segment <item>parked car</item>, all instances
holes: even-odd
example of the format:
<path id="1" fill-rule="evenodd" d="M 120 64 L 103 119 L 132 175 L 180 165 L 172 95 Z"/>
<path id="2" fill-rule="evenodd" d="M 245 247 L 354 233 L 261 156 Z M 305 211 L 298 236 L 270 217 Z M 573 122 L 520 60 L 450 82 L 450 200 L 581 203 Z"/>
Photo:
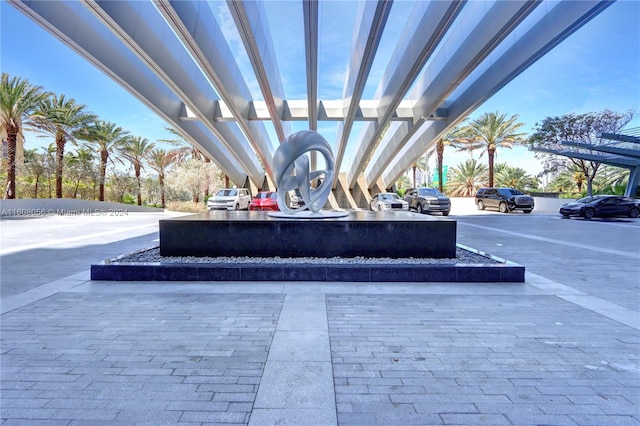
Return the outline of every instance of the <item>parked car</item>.
<path id="1" fill-rule="evenodd" d="M 417 213 L 425 213 L 440 212 L 444 216 L 449 215 L 451 208 L 451 203 L 450 199 L 435 188 L 422 187 L 424 188 L 411 188 L 406 191 L 403 199 L 408 202 L 409 210 L 416 210 Z"/>
<path id="2" fill-rule="evenodd" d="M 582 217 L 586 219 L 590 219 L 594 217 L 603 217 L 624 216 L 633 218 L 637 218 L 640 214 L 640 200 L 636 200 L 629 197 L 609 195 L 596 195 L 582 198 L 576 201 L 561 205 L 559 211 L 563 218 L 567 218 L 574 216 Z"/>
<path id="3" fill-rule="evenodd" d="M 207 200 L 207 206 L 209 210 L 215 210 L 219 209 L 226 210 L 247 210 L 251 201 L 248 189 L 242 188 L 237 188 L 235 189 L 221 189 L 213 196 Z"/>
<path id="4" fill-rule="evenodd" d="M 306 204 L 301 194 L 299 189 L 295 189 L 295 190 L 289 192 L 290 206 L 290 208 L 295 209 L 304 207 Z"/>
<path id="5" fill-rule="evenodd" d="M 249 206 L 249 211 L 278 211 L 280 210 L 277 203 L 277 192 L 264 191 L 266 192 L 260 192 L 254 197 Z"/>
<path id="6" fill-rule="evenodd" d="M 395 193 L 379 193 L 374 195 L 369 204 L 370 210 L 375 211 L 408 211 L 408 203 L 402 199 Z"/>
<path id="7" fill-rule="evenodd" d="M 534 201 L 533 197 L 526 195 L 522 192 L 514 188 L 480 188 L 477 192 L 475 198 L 475 202 L 479 210 L 483 210 L 486 208 L 498 209 L 501 213 L 507 213 L 516 210 L 521 210 L 525 213 L 530 213 L 534 208 Z"/>

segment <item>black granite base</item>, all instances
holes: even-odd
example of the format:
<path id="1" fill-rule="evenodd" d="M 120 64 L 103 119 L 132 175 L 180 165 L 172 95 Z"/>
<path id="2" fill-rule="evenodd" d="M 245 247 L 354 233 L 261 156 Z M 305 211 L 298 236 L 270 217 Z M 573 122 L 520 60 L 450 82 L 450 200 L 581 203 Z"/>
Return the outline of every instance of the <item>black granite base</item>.
<path id="1" fill-rule="evenodd" d="M 488 263 L 424 264 L 354 264 L 316 263 L 312 264 L 286 263 L 275 264 L 221 263 L 134 263 L 117 259 L 105 261 L 91 266 L 91 279 L 111 281 L 209 281 L 213 282 L 226 281 L 261 282 L 265 281 L 280 282 L 398 282 L 468 282 L 523 283 L 525 278 L 525 267 L 503 259 L 497 258 L 464 246 L 457 245 L 465 250 L 473 251 L 487 258 Z"/>
<path id="2" fill-rule="evenodd" d="M 428 258 L 455 258 L 457 224 L 456 220 L 405 212 L 385 212 L 355 211 L 343 218 L 319 219 L 286 219 L 270 217 L 267 212 L 228 211 L 215 211 L 160 221 L 160 255 L 165 256 L 208 256 L 212 257 L 231 256 L 266 257 L 369 257 L 378 258 L 382 257 L 399 258 L 413 257 Z"/>
<path id="3" fill-rule="evenodd" d="M 244 264 L 240 265 L 218 264 L 199 265 L 195 264 L 106 264 L 91 265 L 91 279 L 111 281 L 210 281 L 214 282 L 225 281 L 260 282 L 266 281 L 279 282 L 417 282 L 494 282 L 498 283 L 517 282 L 524 282 L 524 266 L 500 264 L 494 265 L 394 265 L 273 265 Z"/>

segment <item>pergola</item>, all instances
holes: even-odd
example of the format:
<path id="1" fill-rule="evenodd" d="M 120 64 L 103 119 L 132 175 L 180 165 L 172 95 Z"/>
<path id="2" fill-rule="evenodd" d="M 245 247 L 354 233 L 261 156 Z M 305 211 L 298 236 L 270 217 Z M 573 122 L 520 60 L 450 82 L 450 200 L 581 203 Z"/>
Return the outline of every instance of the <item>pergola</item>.
<path id="1" fill-rule="evenodd" d="M 612 166 L 629 169 L 630 173 L 624 195 L 633 196 L 637 194 L 640 186 L 640 135 L 640 129 L 630 129 L 624 133 L 603 133 L 596 135 L 602 142 L 595 143 L 564 141 L 557 146 L 539 147 L 532 147 L 531 151 L 549 153 L 566 157 L 596 162 Z"/>
<path id="2" fill-rule="evenodd" d="M 286 99 L 283 87 L 287 77 L 280 74 L 274 41 L 263 1 L 226 1 L 251 67 L 240 66 L 209 2 L 194 0 L 50 1 L 8 0 L 15 6 L 120 84 L 217 163 L 234 184 L 258 189 L 273 186 L 271 162 L 276 145 L 292 133 L 292 121 L 306 121 L 310 130 L 317 130 L 319 121 L 328 120 L 338 122 L 334 152 L 337 171 L 331 203 L 353 208 L 374 189 L 389 188 L 419 157 L 473 111 L 542 56 L 613 3 L 609 1 L 416 1 L 399 37 L 373 99 L 363 99 L 364 89 L 394 5 L 393 1 L 360 1 L 353 26 L 351 48 L 341 99 L 318 99 L 319 22 L 320 12 L 318 1 L 302 1 L 306 79 L 306 99 Z M 252 97 L 248 81 L 257 81 L 262 98 Z M 358 135 L 354 133 L 355 122 L 364 122 Z M 322 7 L 340 7 L 341 2 L 328 2 Z"/>

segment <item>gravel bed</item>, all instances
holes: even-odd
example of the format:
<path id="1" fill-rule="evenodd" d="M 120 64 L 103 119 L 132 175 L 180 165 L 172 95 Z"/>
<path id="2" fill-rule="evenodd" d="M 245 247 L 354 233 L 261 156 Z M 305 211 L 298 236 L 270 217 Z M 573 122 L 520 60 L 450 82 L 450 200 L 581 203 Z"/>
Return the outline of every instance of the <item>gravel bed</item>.
<path id="1" fill-rule="evenodd" d="M 159 247 L 155 247 L 119 257 L 110 261 L 115 262 L 138 263 L 160 263 L 164 264 L 181 263 L 201 263 L 231 264 L 235 263 L 250 264 L 377 264 L 433 264 L 450 265 L 463 263 L 468 264 L 495 264 L 500 262 L 490 257 L 457 247 L 455 258 L 444 258 L 440 259 L 432 258 L 367 258 L 363 257 L 345 258 L 340 257 L 324 258 L 303 257 L 297 258 L 264 257 L 206 257 L 184 256 L 160 256 Z"/>

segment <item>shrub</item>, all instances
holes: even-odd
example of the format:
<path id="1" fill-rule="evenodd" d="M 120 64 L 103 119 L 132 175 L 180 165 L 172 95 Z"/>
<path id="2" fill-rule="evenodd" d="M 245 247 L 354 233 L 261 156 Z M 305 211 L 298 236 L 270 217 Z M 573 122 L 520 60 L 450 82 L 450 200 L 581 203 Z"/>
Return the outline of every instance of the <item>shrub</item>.
<path id="1" fill-rule="evenodd" d="M 172 211 L 179 212 L 196 213 L 200 213 L 208 211 L 206 204 L 199 203 L 195 203 L 191 201 L 168 201 L 165 209 Z"/>

